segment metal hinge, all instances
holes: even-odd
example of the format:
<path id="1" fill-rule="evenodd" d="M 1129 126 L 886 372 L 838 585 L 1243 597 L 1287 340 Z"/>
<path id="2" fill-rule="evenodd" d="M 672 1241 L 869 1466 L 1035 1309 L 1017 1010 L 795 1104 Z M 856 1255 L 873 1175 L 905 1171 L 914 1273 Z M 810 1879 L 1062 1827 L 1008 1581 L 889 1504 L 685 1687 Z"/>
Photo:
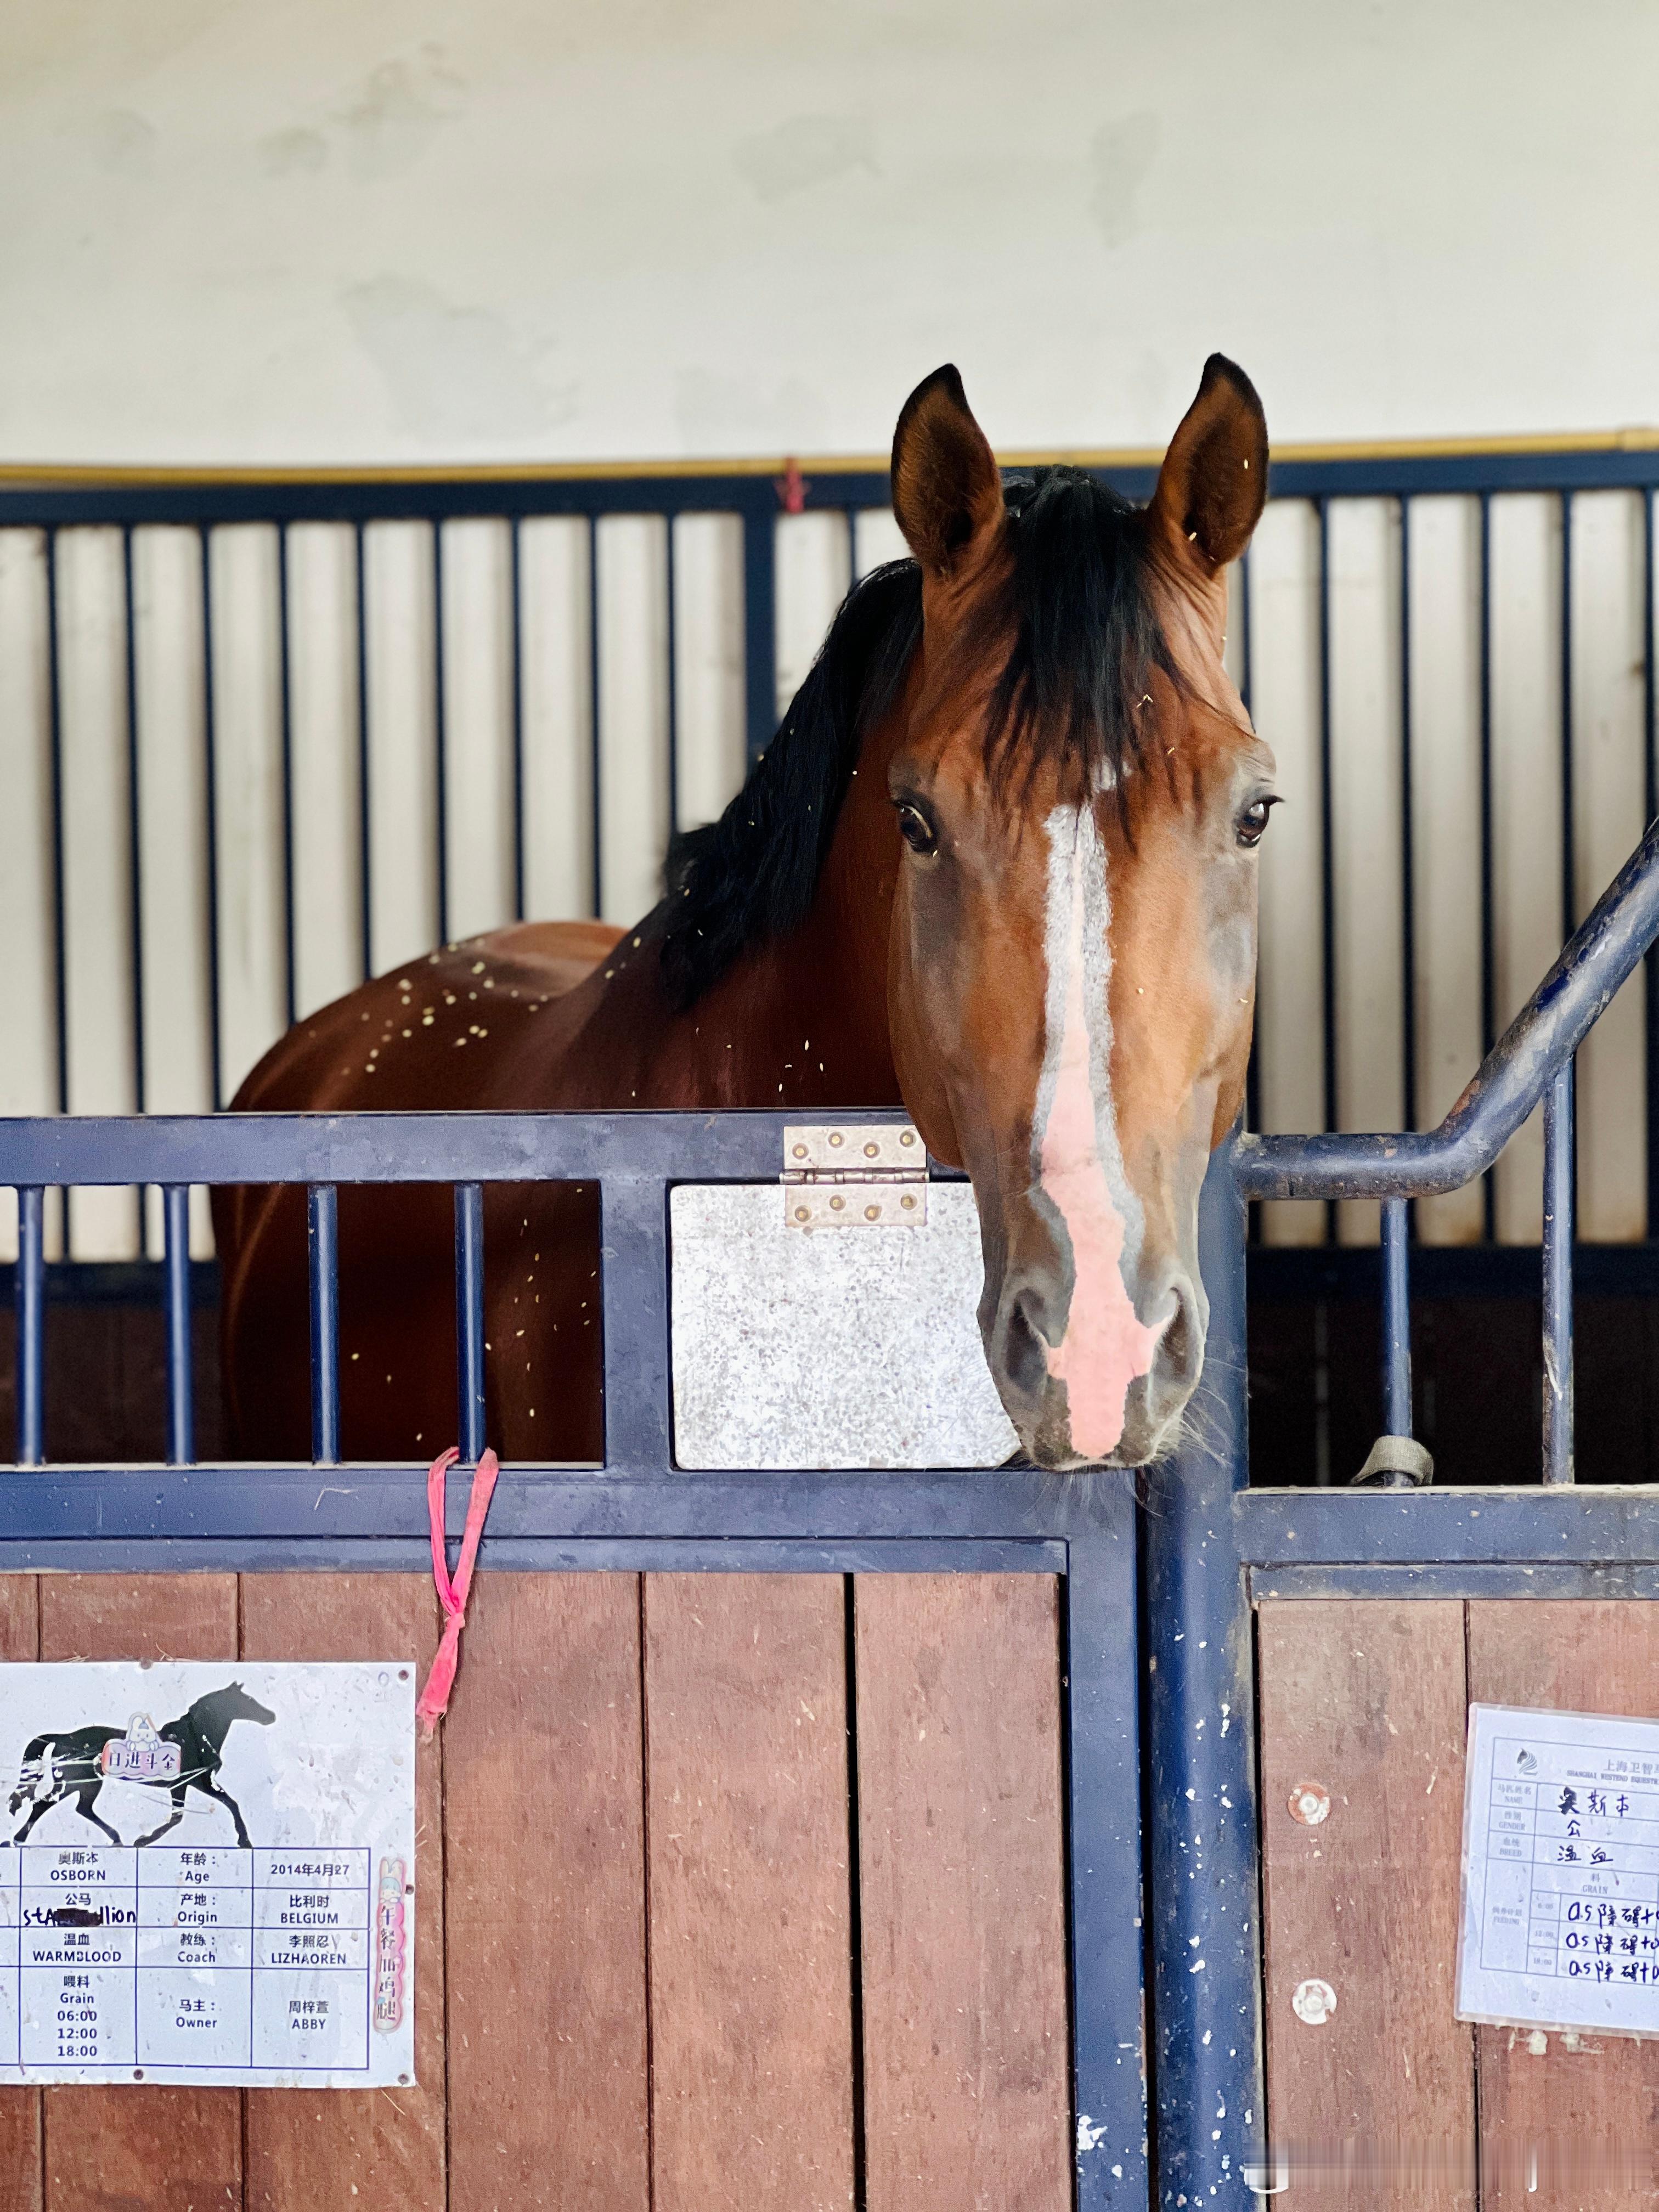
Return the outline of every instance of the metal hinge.
<path id="1" fill-rule="evenodd" d="M 786 1225 L 799 1229 L 854 1226 L 921 1226 L 927 1222 L 927 1152 L 916 1128 L 908 1123 L 881 1126 L 811 1125 L 786 1128 L 783 1176 Z"/>

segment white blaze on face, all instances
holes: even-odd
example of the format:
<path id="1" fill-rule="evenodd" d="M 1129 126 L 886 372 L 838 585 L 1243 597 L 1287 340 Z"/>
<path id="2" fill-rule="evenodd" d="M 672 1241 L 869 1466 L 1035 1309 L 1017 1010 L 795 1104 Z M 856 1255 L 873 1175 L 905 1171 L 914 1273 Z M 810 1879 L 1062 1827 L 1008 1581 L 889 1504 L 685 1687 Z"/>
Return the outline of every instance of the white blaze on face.
<path id="1" fill-rule="evenodd" d="M 1048 1372 L 1066 1384 L 1072 1449 L 1085 1458 L 1102 1458 L 1121 1440 L 1128 1387 L 1149 1370 L 1166 1321 L 1150 1327 L 1139 1322 L 1125 1282 L 1121 1264 L 1132 1221 L 1139 1232 L 1139 1209 L 1124 1174 L 1110 1091 L 1109 909 L 1103 852 L 1092 806 L 1054 809 L 1045 824 L 1049 842 L 1045 941 L 1047 971 L 1045 1061 L 1038 1091 L 1037 1166 L 1042 1190 L 1063 1221 L 1072 1249 L 1073 1284 L 1064 1334 L 1059 1346 L 1045 1346 Z"/>

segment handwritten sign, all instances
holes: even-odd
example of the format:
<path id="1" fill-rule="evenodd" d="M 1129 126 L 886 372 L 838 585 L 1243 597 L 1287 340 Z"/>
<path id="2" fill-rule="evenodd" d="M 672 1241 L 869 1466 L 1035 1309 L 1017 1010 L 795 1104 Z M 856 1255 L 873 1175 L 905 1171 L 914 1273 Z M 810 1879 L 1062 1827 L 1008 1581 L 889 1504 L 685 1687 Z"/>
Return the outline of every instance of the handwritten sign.
<path id="1" fill-rule="evenodd" d="M 413 2081 L 415 1666 L 408 1658 L 369 1664 L 176 1663 L 0 1665 L 0 2082 L 144 2082 L 392 2089 Z"/>
<path id="2" fill-rule="evenodd" d="M 1456 2013 L 1462 2020 L 1635 2035 L 1659 2033 L 1659 1721 L 1475 1705 L 1470 1707 Z"/>

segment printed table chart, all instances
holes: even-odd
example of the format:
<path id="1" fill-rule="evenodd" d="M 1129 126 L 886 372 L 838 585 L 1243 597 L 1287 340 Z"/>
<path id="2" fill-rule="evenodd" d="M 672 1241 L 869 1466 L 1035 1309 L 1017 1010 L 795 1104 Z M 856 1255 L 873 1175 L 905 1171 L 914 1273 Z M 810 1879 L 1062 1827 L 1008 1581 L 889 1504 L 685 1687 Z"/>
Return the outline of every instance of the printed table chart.
<path id="1" fill-rule="evenodd" d="M 0 2068 L 108 2068 L 164 2080 L 181 2070 L 339 2072 L 368 2069 L 374 1988 L 374 1872 L 369 1850 L 23 1845 L 0 1856 Z"/>
<path id="2" fill-rule="evenodd" d="M 1565 2027 L 1592 2026 L 1625 2033 L 1659 2033 L 1659 1725 L 1645 1720 L 1473 1706 L 1465 1820 L 1465 1895 L 1458 2008 L 1460 2017 Z"/>
<path id="3" fill-rule="evenodd" d="M 182 2083 L 314 2089 L 395 2087 L 412 2082 L 416 1876 L 414 1663 L 398 1656 L 377 1662 L 0 1663 L 0 1797 L 9 1792 L 9 1818 L 0 1816 L 0 2083 Z"/>

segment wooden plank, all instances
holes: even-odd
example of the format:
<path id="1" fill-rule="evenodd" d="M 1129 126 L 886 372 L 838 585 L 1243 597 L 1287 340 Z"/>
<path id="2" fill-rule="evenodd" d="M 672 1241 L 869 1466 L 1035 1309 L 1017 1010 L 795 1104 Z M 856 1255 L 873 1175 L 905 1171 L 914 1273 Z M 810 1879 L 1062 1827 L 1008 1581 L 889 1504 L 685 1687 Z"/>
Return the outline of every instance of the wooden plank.
<path id="1" fill-rule="evenodd" d="M 1524 2206 L 1527 2212 L 1598 2212 L 1653 2203 L 1659 2179 L 1654 2121 L 1659 2108 L 1659 2043 L 1597 2035 L 1551 2035 L 1484 2027 L 1478 2030 L 1483 2207 Z M 1652 1717 L 1659 1713 L 1659 1607 L 1635 1601 L 1491 1601 L 1468 1607 L 1470 1698 L 1480 1702 Z"/>
<path id="2" fill-rule="evenodd" d="M 855 1595 L 858 1774 L 867 2206 L 870 2212 L 937 2212 L 942 2207 L 1066 2212 L 1072 2201 L 1056 1586 L 1049 1577 L 879 1575 L 858 1577 Z"/>
<path id="3" fill-rule="evenodd" d="M 444 1743 L 445 1835 L 451 2212 L 556 2206 L 560 2212 L 647 2212 L 650 2203 L 639 1577 L 620 1574 L 488 1574 L 474 1595 Z"/>
<path id="4" fill-rule="evenodd" d="M 1297 2206 L 1334 2207 L 1359 2195 L 1441 2212 L 1465 2212 L 1475 2201 L 1473 2032 L 1453 2018 L 1465 1739 L 1463 1613 L 1458 1602 L 1294 1602 L 1264 1603 L 1257 1615 L 1267 1971 L 1267 2044 L 1270 2138 L 1291 2157 Z M 1311 1983 L 1335 1992 L 1335 2011 L 1322 2017 L 1304 1995 Z"/>
<path id="5" fill-rule="evenodd" d="M 234 2090 L 137 2084 L 129 2087 L 58 2087 L 44 2092 L 46 2212 L 187 2212 L 191 2206 L 240 2203 L 242 2191 L 241 2094 Z M 225 1575 L 127 1576 L 97 1574 L 43 1577 L 40 1580 L 40 1657 L 44 1661 L 143 1659 L 209 1660 L 238 1656 L 236 1578 Z"/>
<path id="6" fill-rule="evenodd" d="M 852 1995 L 843 1581 L 838 1577 L 647 1576 L 645 1597 L 648 1867 L 654 2203 L 674 2212 L 846 2212 L 854 2190 Z"/>
<path id="7" fill-rule="evenodd" d="M 0 2089 L 0 2203 L 9 2212 L 43 2212 L 43 2141 L 41 2092 L 34 2089 Z M 39 1580 L 31 1575 L 0 1575 L 0 1660 L 10 1662 L 34 1661 L 40 1655 Z M 9 1835 L 19 1823 L 17 1818 L 8 1821 L 6 1832 Z"/>
<path id="8" fill-rule="evenodd" d="M 441 1742 L 419 1748 L 416 1766 L 416 2084 L 374 2092 L 254 2090 L 246 2093 L 247 2205 L 251 2212 L 313 2212 L 316 2206 L 349 2207 L 351 2212 L 442 2212 L 445 2202 L 445 2076 Z M 439 1614 L 432 1583 L 425 1575 L 327 1573 L 245 1575 L 241 1584 L 244 1656 L 260 1660 L 399 1660 L 424 1671 L 436 1644 Z"/>

